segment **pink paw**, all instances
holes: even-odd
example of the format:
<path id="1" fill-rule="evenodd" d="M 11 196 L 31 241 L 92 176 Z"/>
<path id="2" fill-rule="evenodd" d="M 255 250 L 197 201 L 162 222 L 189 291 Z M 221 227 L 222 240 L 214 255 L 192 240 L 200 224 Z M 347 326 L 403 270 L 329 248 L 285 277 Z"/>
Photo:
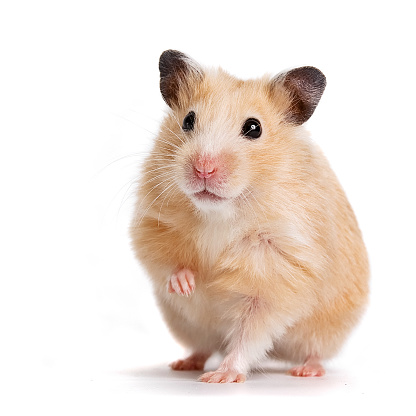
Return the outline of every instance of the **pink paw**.
<path id="1" fill-rule="evenodd" d="M 297 366 L 291 369 L 288 373 L 293 376 L 304 377 L 320 377 L 325 375 L 325 371 L 324 369 L 320 364 L 316 365 L 310 365 L 306 364 L 301 366 Z"/>
<path id="2" fill-rule="evenodd" d="M 196 353 L 182 360 L 178 360 L 170 364 L 170 366 L 173 370 L 180 371 L 187 371 L 198 370 L 200 371 L 204 369 L 205 362 L 206 362 L 210 354 Z"/>
<path id="3" fill-rule="evenodd" d="M 195 288 L 195 281 L 193 273 L 188 269 L 180 269 L 170 277 L 168 288 L 169 293 L 176 293 L 180 295 L 189 296 L 194 292 Z"/>
<path id="4" fill-rule="evenodd" d="M 246 378 L 244 374 L 238 373 L 239 372 L 229 370 L 225 371 L 220 371 L 219 370 L 212 372 L 208 372 L 199 377 L 199 381 L 210 383 L 241 383 L 245 382 Z"/>
<path id="5" fill-rule="evenodd" d="M 186 359 L 182 360 L 178 360 L 170 364 L 170 366 L 173 370 L 180 371 L 188 371 L 199 370 L 199 371 L 203 370 L 204 366 L 204 364 L 200 365 L 202 364 L 192 361 L 190 361 Z"/>

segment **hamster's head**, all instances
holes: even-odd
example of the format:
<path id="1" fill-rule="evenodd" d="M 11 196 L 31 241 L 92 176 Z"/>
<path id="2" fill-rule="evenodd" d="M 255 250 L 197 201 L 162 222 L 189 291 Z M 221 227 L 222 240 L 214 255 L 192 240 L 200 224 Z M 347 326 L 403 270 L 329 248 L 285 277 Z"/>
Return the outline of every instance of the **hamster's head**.
<path id="1" fill-rule="evenodd" d="M 261 203 L 270 194 L 273 182 L 281 175 L 287 175 L 289 170 L 287 164 L 295 151 L 293 142 L 297 130 L 314 112 L 326 85 L 325 76 L 314 67 L 297 68 L 273 77 L 268 76 L 255 80 L 240 80 L 219 69 L 205 69 L 180 51 L 167 50 L 160 56 L 160 88 L 163 98 L 170 108 L 156 140 L 155 148 L 151 156 L 149 168 L 162 184 L 153 192 L 167 195 L 180 206 L 184 200 L 197 211 L 217 215 L 238 215 L 238 209 L 258 210 Z"/>

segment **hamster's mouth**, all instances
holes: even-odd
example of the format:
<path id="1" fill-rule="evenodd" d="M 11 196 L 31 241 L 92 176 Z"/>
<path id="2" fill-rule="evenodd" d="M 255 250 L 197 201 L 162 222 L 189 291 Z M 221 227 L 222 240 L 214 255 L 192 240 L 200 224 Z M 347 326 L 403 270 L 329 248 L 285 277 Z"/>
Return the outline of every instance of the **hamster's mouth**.
<path id="1" fill-rule="evenodd" d="M 201 201 L 219 202 L 224 201 L 228 198 L 226 198 L 222 197 L 205 189 L 205 190 L 198 192 L 194 193 L 193 196 L 197 199 Z"/>

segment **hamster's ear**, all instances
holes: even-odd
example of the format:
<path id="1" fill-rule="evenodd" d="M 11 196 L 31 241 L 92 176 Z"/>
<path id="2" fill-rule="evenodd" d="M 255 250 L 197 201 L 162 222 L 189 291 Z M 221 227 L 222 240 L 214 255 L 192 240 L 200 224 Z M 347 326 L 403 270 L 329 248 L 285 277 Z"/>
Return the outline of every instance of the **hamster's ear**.
<path id="1" fill-rule="evenodd" d="M 286 121 L 293 124 L 300 125 L 307 121 L 312 115 L 323 93 L 326 86 L 326 79 L 323 73 L 315 67 L 306 66 L 294 69 L 284 73 L 280 74 L 273 78 L 271 84 L 273 89 L 283 87 L 289 93 L 290 105 L 286 115 Z"/>
<path id="2" fill-rule="evenodd" d="M 160 80 L 160 88 L 162 96 L 166 103 L 172 108 L 177 107 L 181 107 L 182 99 L 191 93 L 191 90 L 195 83 L 202 80 L 203 76 L 203 72 L 199 65 L 185 54 L 175 50 L 167 50 L 162 53 L 159 60 Z"/>

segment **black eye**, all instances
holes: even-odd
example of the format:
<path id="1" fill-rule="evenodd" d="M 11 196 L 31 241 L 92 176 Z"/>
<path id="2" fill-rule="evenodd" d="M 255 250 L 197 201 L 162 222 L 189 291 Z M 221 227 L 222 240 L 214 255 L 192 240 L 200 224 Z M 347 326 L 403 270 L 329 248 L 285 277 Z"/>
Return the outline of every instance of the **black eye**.
<path id="1" fill-rule="evenodd" d="M 243 125 L 241 133 L 244 136 L 250 139 L 256 139 L 260 137 L 262 132 L 261 124 L 260 123 L 257 119 L 251 118 L 247 119 Z"/>
<path id="2" fill-rule="evenodd" d="M 183 121 L 182 129 L 185 131 L 189 131 L 193 130 L 195 122 L 195 113 L 192 111 L 186 115 L 186 116 Z"/>

